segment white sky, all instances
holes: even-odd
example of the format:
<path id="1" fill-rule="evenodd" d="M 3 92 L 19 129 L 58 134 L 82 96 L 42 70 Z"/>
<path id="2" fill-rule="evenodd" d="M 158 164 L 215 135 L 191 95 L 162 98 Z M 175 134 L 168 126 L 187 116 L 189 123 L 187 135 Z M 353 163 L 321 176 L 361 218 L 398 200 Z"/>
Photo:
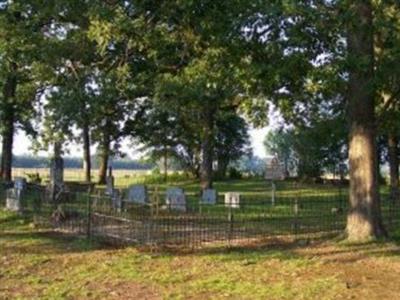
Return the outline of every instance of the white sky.
<path id="1" fill-rule="evenodd" d="M 266 153 L 263 146 L 263 141 L 265 137 L 269 130 L 269 127 L 258 129 L 254 129 L 250 130 L 251 141 L 253 146 L 254 154 L 262 158 L 266 157 Z M 31 141 L 22 132 L 18 132 L 15 138 L 13 153 L 16 155 L 27 154 L 32 154 L 32 151 L 30 151 Z M 129 141 L 125 141 L 122 146 L 122 151 L 132 158 L 137 157 L 137 154 L 132 147 Z M 82 155 L 81 145 L 70 145 L 68 156 L 74 156 L 78 157 Z M 47 152 L 40 152 L 39 155 L 47 155 Z"/>

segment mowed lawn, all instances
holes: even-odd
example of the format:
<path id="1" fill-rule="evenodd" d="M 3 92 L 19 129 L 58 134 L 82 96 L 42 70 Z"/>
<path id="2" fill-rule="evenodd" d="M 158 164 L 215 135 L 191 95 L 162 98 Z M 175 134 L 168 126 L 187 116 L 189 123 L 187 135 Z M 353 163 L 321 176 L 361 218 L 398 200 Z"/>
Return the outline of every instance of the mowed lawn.
<path id="1" fill-rule="evenodd" d="M 348 245 L 335 241 L 316 241 L 308 244 L 303 241 L 281 240 L 270 240 L 263 243 L 246 247 L 214 248 L 192 251 L 165 252 L 132 247 L 116 249 L 78 238 L 69 237 L 33 227 L 30 221 L 0 209 L 0 299 L 381 299 L 400 299 L 400 248 L 393 242 L 372 243 L 363 245 Z"/>

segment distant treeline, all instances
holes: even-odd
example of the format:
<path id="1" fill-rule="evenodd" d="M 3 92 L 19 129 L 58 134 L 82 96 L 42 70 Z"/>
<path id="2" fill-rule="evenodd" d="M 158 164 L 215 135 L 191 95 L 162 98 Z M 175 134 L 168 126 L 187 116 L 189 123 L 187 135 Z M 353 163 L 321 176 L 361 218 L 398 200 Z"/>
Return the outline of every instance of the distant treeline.
<path id="1" fill-rule="evenodd" d="M 50 166 L 50 158 L 42 156 L 37 156 L 21 155 L 14 157 L 12 166 L 15 168 L 46 168 Z M 110 165 L 115 169 L 147 170 L 152 169 L 155 165 L 134 160 L 123 158 L 125 159 L 116 159 L 110 160 Z M 64 164 L 65 168 L 83 168 L 83 163 L 82 159 L 74 157 L 64 157 Z M 92 159 L 93 168 L 98 168 L 98 162 L 95 156 Z"/>

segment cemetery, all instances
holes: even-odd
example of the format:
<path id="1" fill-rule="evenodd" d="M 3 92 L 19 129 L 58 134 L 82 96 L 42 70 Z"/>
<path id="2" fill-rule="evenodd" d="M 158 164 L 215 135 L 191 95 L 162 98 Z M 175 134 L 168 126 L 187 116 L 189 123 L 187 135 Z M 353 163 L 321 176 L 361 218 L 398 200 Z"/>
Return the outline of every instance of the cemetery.
<path id="1" fill-rule="evenodd" d="M 320 1 L 104 0 L 2 0 L 0 4 L 0 299 L 111 299 L 199 299 L 269 300 L 314 299 L 400 299 L 400 79 L 400 1 Z"/>
<path id="2" fill-rule="evenodd" d="M 114 186 L 114 179 L 110 169 L 104 190 L 87 186 L 87 192 L 76 191 L 77 187 L 62 181 L 62 176 L 56 175 L 47 187 L 29 184 L 22 178 L 16 178 L 14 185 L 5 190 L 6 196 L 6 209 L 31 217 L 39 226 L 51 226 L 54 230 L 118 245 L 129 245 L 163 247 L 175 246 L 194 248 L 223 243 L 228 246 L 233 243 L 243 244 L 273 237 L 285 237 L 313 239 L 340 234 L 345 229 L 348 204 L 346 200 L 348 187 L 340 184 L 310 185 L 285 180 L 275 160 L 267 167 L 265 179 L 258 180 L 257 184 L 263 188 L 263 193 L 251 193 L 251 189 L 238 192 L 225 191 L 221 192 L 216 189 L 208 189 L 201 192 L 166 185 L 161 189 L 157 186 L 149 186 L 142 184 L 134 184 L 124 188 Z M 386 227 L 390 230 L 398 228 L 400 211 L 393 203 L 388 195 L 383 192 L 381 199 L 383 217 Z M 53 171 L 54 175 L 61 173 Z M 54 187 L 59 188 L 54 193 Z"/>

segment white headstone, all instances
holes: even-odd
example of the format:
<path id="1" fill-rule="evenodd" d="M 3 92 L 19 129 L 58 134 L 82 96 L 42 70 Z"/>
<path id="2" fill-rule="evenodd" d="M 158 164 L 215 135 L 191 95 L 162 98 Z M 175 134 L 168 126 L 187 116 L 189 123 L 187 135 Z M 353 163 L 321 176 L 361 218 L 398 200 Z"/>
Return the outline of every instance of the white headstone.
<path id="1" fill-rule="evenodd" d="M 202 204 L 216 204 L 217 200 L 217 191 L 214 189 L 204 189 L 202 193 L 202 200 L 201 198 Z"/>
<path id="2" fill-rule="evenodd" d="M 270 180 L 284 180 L 285 178 L 285 173 L 283 163 L 282 165 L 277 157 L 275 157 L 267 164 L 266 168 L 265 179 Z"/>
<path id="3" fill-rule="evenodd" d="M 10 188 L 12 189 L 7 189 L 6 194 L 6 209 L 10 211 L 17 212 L 18 212 L 22 211 L 21 194 L 21 190 L 18 190 L 14 188 Z"/>
<path id="4" fill-rule="evenodd" d="M 14 188 L 17 190 L 21 190 L 21 191 L 25 189 L 26 187 L 26 179 L 22 177 L 16 177 L 14 180 Z"/>
<path id="5" fill-rule="evenodd" d="M 134 185 L 130 187 L 128 193 L 128 197 L 127 201 L 130 202 L 141 204 L 146 204 L 148 201 L 148 195 L 146 186 L 142 185 Z"/>
<path id="6" fill-rule="evenodd" d="M 186 210 L 186 197 L 184 192 L 183 189 L 179 188 L 169 188 L 166 193 L 166 204 L 169 209 L 182 211 L 185 212 Z"/>
<path id="7" fill-rule="evenodd" d="M 225 193 L 225 206 L 235 208 L 240 208 L 240 194 L 235 192 Z"/>

